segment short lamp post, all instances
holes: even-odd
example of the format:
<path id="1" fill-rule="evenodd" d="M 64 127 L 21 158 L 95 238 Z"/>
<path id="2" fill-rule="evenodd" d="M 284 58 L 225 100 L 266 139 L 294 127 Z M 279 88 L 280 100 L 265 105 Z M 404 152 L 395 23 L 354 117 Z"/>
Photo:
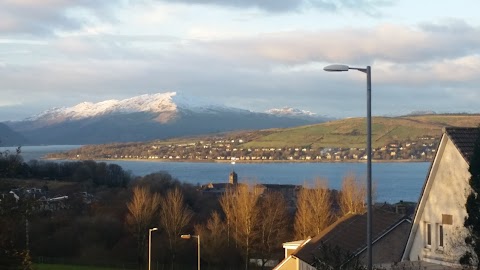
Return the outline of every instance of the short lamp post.
<path id="1" fill-rule="evenodd" d="M 181 235 L 181 238 L 184 239 L 197 238 L 197 270 L 198 270 L 202 269 L 200 267 L 200 235 L 194 235 L 188 234 L 186 235 Z"/>
<path id="2" fill-rule="evenodd" d="M 325 71 L 332 72 L 339 72 L 351 70 L 357 70 L 362 72 L 366 74 L 367 78 L 367 144 L 367 250 L 368 270 L 372 270 L 372 168 L 371 164 L 372 160 L 372 154 L 371 139 L 372 135 L 371 120 L 371 67 L 361 68 L 350 67 L 346 65 L 329 65 L 324 68 Z"/>
<path id="3" fill-rule="evenodd" d="M 159 229 L 155 227 L 156 228 L 153 228 L 149 229 L 149 240 L 148 249 L 149 247 L 148 254 L 148 270 L 151 270 L 151 239 L 152 233 L 153 231 L 157 231 Z"/>

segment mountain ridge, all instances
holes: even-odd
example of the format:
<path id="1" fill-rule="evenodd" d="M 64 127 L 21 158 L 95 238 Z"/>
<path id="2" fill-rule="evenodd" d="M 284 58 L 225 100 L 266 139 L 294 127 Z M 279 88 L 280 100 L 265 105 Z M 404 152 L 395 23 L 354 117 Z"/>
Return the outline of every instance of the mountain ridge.
<path id="1" fill-rule="evenodd" d="M 96 103 L 90 102 L 82 102 L 70 107 L 53 108 L 40 113 L 40 114 L 25 119 L 22 121 L 36 121 L 45 118 L 57 117 L 59 116 L 71 120 L 76 120 L 116 113 L 120 114 L 125 113 L 146 112 L 159 113 L 180 110 L 178 109 L 197 111 L 206 111 L 210 109 L 223 109 L 228 110 L 228 107 L 215 104 L 210 104 L 195 98 L 195 99 L 181 95 L 176 92 L 165 92 L 167 93 L 146 94 L 120 100 L 113 99 L 102 101 Z"/>
<path id="2" fill-rule="evenodd" d="M 6 125 L 7 124 L 0 123 L 0 146 L 13 146 L 11 145 L 19 146 L 24 144 L 28 142 L 27 141 L 22 135 L 17 132 L 16 132 Z"/>
<path id="3" fill-rule="evenodd" d="M 90 144 L 114 142 L 141 141 L 174 137 L 205 134 L 245 129 L 279 128 L 297 126 L 325 121 L 326 117 L 312 117 L 272 114 L 257 112 L 216 104 L 200 98 L 196 98 L 180 95 L 175 92 L 142 95 L 121 100 L 108 100 L 95 103 L 89 102 L 83 102 L 71 107 L 55 108 L 46 111 L 21 121 L 13 121 L 5 122 L 11 129 L 22 134 L 30 144 Z"/>

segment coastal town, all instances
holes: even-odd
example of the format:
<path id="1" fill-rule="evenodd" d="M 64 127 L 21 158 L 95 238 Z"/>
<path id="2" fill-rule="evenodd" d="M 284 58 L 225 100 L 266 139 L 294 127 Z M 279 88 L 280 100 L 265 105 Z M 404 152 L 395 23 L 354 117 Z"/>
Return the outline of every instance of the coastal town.
<path id="1" fill-rule="evenodd" d="M 130 159 L 174 161 L 232 161 L 255 162 L 282 161 L 322 162 L 339 161 L 357 161 L 366 160 L 366 153 L 365 148 L 317 147 L 309 146 L 261 147 L 246 146 L 248 142 L 245 138 L 227 137 L 216 137 L 209 139 L 177 143 L 153 142 L 98 145 L 89 145 L 64 153 L 51 153 L 47 158 L 66 159 L 78 159 L 82 160 L 91 159 Z M 373 147 L 373 160 L 402 161 L 431 161 L 435 154 L 439 139 L 434 137 L 422 137 L 415 140 L 400 142 L 396 141 L 380 147 Z"/>

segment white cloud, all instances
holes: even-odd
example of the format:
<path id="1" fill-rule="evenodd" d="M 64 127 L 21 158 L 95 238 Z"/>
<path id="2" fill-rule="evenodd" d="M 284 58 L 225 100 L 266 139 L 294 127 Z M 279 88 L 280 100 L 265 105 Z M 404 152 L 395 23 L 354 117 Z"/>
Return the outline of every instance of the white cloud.
<path id="1" fill-rule="evenodd" d="M 433 84 L 442 85 L 455 83 L 460 84 L 468 83 L 472 84 L 480 82 L 479 72 L 480 68 L 480 55 L 472 55 L 453 59 L 448 59 L 440 61 L 431 61 L 423 63 L 415 63 L 409 64 L 386 62 L 379 62 L 374 64 L 377 81 L 383 84 L 393 83 L 398 84 L 422 86 Z"/>
<path id="2" fill-rule="evenodd" d="M 240 39 L 220 40 L 199 44 L 205 46 L 206 50 L 218 52 L 229 58 L 240 58 L 259 59 L 276 63 L 300 64 L 315 61 L 355 63 L 372 63 L 376 61 L 389 61 L 399 63 L 417 63 L 427 61 L 457 58 L 469 55 L 480 47 L 480 28 L 474 28 L 466 32 L 451 32 L 447 31 L 429 32 L 402 26 L 387 24 L 371 29 L 338 29 L 330 31 L 317 31 L 313 32 L 297 31 L 264 34 L 254 37 Z"/>

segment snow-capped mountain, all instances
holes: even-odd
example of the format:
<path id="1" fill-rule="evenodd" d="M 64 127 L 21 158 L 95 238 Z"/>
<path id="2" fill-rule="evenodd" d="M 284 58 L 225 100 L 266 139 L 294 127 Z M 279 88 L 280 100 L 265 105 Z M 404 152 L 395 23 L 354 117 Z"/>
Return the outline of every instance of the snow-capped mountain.
<path id="1" fill-rule="evenodd" d="M 61 122 L 67 120 L 77 120 L 113 114 L 124 114 L 140 112 L 159 113 L 172 112 L 176 112 L 180 110 L 189 110 L 195 112 L 206 112 L 210 111 L 235 110 L 235 109 L 219 105 L 214 105 L 210 104 L 204 100 L 180 95 L 175 92 L 166 92 L 168 93 L 146 94 L 122 100 L 108 100 L 96 103 L 88 102 L 83 102 L 72 107 L 54 108 L 43 112 L 39 114 L 26 119 L 24 121 L 35 121 L 42 120 L 51 122 Z"/>
<path id="2" fill-rule="evenodd" d="M 303 117 L 308 113 L 298 110 L 303 113 L 285 114 L 260 113 L 216 104 L 200 98 L 181 95 L 174 92 L 142 95 L 122 100 L 107 100 L 96 103 L 84 102 L 71 107 L 55 108 L 48 110 L 19 122 L 6 122 L 8 126 L 28 139 L 31 144 L 81 144 L 134 141 L 141 141 L 173 137 L 195 135 L 245 129 L 281 128 L 322 122 L 321 118 Z"/>

